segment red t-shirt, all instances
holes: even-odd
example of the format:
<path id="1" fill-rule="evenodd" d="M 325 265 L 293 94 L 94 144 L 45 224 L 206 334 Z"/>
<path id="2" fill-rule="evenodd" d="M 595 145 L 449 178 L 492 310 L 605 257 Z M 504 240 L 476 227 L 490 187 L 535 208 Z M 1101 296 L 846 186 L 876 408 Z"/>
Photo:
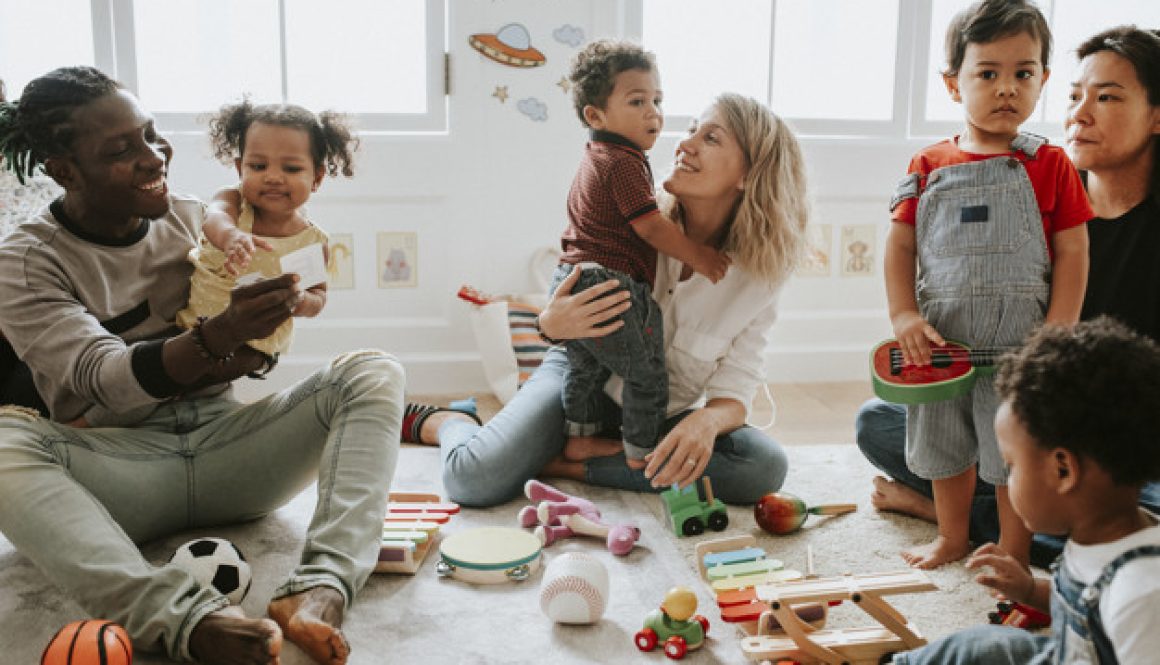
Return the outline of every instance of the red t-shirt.
<path id="1" fill-rule="evenodd" d="M 1094 216 L 1079 174 L 1063 150 L 1059 146 L 1043 145 L 1036 154 L 1036 158 L 1022 160 L 1034 190 L 1040 211 L 1049 254 L 1053 255 L 1051 238 L 1053 234 L 1084 224 Z M 989 154 L 968 153 L 958 148 L 956 136 L 923 149 L 912 158 L 907 173 L 921 173 L 920 192 L 925 185 L 926 176 L 938 168 L 957 164 L 1011 156 L 1015 153 Z M 892 220 L 914 226 L 919 198 L 909 198 L 900 202 L 892 213 Z"/>
<path id="2" fill-rule="evenodd" d="M 616 134 L 593 131 L 568 196 L 567 209 L 570 223 L 562 235 L 562 263 L 596 262 L 606 268 L 622 272 L 636 280 L 650 285 L 654 283 L 658 252 L 633 230 L 631 222 L 654 212 L 658 209 L 650 166 L 644 154 L 628 140 Z"/>

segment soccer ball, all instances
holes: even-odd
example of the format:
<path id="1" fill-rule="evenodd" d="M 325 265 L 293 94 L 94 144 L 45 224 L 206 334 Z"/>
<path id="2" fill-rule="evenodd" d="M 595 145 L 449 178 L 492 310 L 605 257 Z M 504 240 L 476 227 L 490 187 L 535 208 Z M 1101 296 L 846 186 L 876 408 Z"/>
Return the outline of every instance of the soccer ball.
<path id="1" fill-rule="evenodd" d="M 179 546 L 171 559 L 171 563 L 186 570 L 202 585 L 211 585 L 226 597 L 234 605 L 240 604 L 248 592 L 252 581 L 251 569 L 243 554 L 233 543 L 224 539 L 211 537 L 193 540 Z"/>

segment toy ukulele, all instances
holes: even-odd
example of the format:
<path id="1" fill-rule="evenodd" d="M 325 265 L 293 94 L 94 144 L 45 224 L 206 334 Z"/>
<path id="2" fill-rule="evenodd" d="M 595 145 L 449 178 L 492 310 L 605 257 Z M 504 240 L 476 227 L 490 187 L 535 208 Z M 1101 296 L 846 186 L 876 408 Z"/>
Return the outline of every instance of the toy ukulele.
<path id="1" fill-rule="evenodd" d="M 972 388 L 978 376 L 991 374 L 998 359 L 1011 348 L 972 349 L 958 342 L 947 342 L 944 346 L 931 346 L 932 360 L 929 366 L 920 366 L 904 363 L 902 350 L 896 340 L 891 339 L 878 344 L 870 354 L 870 367 L 874 394 L 885 401 L 902 404 L 919 404 L 947 400 L 968 393 Z"/>

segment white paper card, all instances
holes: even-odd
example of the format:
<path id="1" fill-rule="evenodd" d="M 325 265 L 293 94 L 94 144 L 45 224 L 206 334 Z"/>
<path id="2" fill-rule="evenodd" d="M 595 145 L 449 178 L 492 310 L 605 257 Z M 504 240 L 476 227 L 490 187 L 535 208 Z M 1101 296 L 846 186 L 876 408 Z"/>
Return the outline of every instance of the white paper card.
<path id="1" fill-rule="evenodd" d="M 258 282 L 265 278 L 261 272 L 253 272 L 237 277 L 234 284 L 238 287 L 247 286 Z"/>
<path id="2" fill-rule="evenodd" d="M 328 275 L 322 243 L 315 243 L 280 257 L 281 265 L 283 273 L 297 273 L 300 277 L 299 287 L 305 289 L 324 283 L 328 280 Z"/>

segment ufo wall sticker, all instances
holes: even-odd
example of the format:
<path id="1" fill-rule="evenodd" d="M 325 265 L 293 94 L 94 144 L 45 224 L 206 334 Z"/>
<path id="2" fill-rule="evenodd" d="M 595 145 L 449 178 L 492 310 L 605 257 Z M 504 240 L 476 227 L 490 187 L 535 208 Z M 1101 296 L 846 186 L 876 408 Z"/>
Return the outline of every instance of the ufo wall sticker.
<path id="1" fill-rule="evenodd" d="M 545 64 L 546 60 L 542 52 L 531 46 L 530 34 L 522 24 L 512 23 L 501 27 L 495 34 L 480 33 L 469 36 L 469 44 L 482 54 L 496 62 L 512 67 L 525 68 L 541 66 Z"/>

